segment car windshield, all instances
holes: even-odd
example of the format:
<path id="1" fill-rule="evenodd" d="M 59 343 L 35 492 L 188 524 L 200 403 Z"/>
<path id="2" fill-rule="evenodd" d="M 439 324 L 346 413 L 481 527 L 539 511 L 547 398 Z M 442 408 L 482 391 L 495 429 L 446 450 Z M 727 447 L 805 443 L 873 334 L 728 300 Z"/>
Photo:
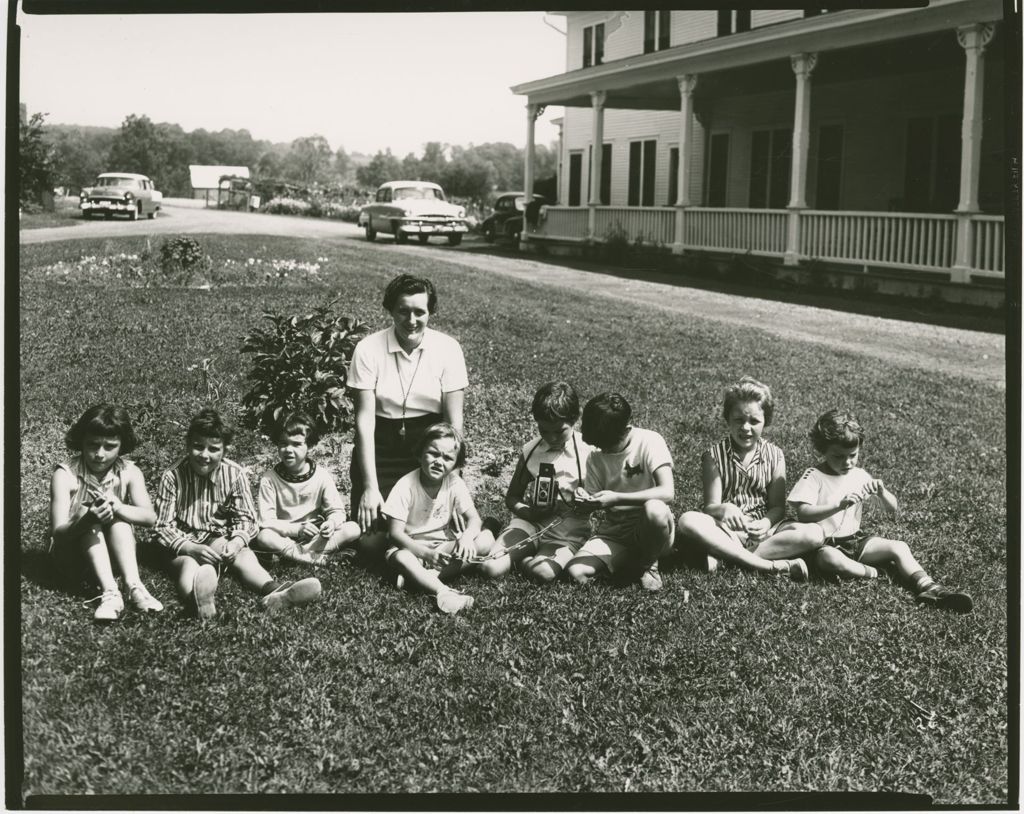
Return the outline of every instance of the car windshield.
<path id="1" fill-rule="evenodd" d="M 440 190 L 428 187 L 405 187 L 405 188 L 395 188 L 393 195 L 394 200 L 410 199 L 445 200 Z"/>
<path id="2" fill-rule="evenodd" d="M 96 186 L 111 187 L 134 186 L 135 182 L 135 179 L 124 177 L 109 176 L 97 178 Z"/>

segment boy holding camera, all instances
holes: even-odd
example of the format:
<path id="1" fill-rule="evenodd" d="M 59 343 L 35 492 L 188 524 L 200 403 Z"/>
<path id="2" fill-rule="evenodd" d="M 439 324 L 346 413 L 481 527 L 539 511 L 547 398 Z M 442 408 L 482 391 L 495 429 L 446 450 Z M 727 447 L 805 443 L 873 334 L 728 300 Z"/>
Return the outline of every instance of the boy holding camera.
<path id="1" fill-rule="evenodd" d="M 490 577 L 505 576 L 515 564 L 523 574 L 540 582 L 556 580 L 590 534 L 590 524 L 586 513 L 576 509 L 572 498 L 576 489 L 582 486 L 591 448 L 573 428 L 580 416 L 579 396 L 568 382 L 548 382 L 539 388 L 534 397 L 531 410 L 540 435 L 523 446 L 505 497 L 505 504 L 514 517 L 495 542 L 505 549 L 505 554 L 483 563 L 480 571 Z"/>

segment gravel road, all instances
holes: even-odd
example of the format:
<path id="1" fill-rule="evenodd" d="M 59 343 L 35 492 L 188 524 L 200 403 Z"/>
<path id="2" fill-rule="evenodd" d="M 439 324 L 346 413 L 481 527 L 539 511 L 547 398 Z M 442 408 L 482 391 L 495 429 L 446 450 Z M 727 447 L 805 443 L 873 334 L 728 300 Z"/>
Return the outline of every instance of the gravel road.
<path id="1" fill-rule="evenodd" d="M 1001 335 L 863 315 L 777 301 L 585 272 L 545 263 L 530 258 L 477 254 L 449 247 L 437 241 L 425 247 L 417 245 L 396 246 L 386 235 L 370 245 L 353 224 L 323 220 L 203 209 L 190 201 L 168 199 L 158 219 L 133 222 L 122 220 L 79 221 L 73 226 L 21 231 L 20 242 L 24 244 L 81 238 L 130 236 L 139 234 L 200 233 L 260 234 L 358 242 L 364 250 L 419 256 L 424 252 L 443 252 L 444 261 L 539 284 L 582 289 L 615 300 L 627 300 L 672 313 L 749 327 L 755 326 L 780 337 L 814 342 L 845 351 L 872 356 L 900 366 L 930 370 L 968 378 L 999 389 L 1006 389 L 1005 337 Z"/>

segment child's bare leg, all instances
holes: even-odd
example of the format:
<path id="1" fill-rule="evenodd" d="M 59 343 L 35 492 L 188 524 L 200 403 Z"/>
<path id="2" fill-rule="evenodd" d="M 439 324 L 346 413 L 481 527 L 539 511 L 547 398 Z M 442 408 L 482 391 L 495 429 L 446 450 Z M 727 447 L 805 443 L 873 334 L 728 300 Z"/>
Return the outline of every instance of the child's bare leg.
<path id="1" fill-rule="evenodd" d="M 199 563 L 189 555 L 179 555 L 172 560 L 172 569 L 174 573 L 176 591 L 183 603 L 190 598 L 192 594 L 195 576 L 199 568 Z"/>
<path id="2" fill-rule="evenodd" d="M 754 554 L 768 560 L 786 559 L 801 556 L 824 546 L 824 535 L 821 526 L 815 523 L 786 523 L 782 529 L 761 542 L 754 550 Z"/>
<path id="3" fill-rule="evenodd" d="M 754 571 L 771 572 L 778 570 L 771 561 L 743 547 L 739 541 L 721 529 L 712 517 L 702 512 L 689 511 L 682 514 L 678 522 L 678 532 L 683 540 L 693 544 L 715 557 L 738 565 Z"/>
<path id="4" fill-rule="evenodd" d="M 583 585 L 589 582 L 601 573 L 607 572 L 607 567 L 601 559 L 590 555 L 583 555 L 575 558 L 569 562 L 566 569 L 570 578 L 578 584 Z"/>
<path id="5" fill-rule="evenodd" d="M 391 564 L 406 578 L 406 585 L 410 587 L 415 586 L 435 596 L 443 591 L 450 590 L 441 580 L 437 571 L 425 567 L 420 559 L 407 549 L 400 549 L 394 553 L 390 559 Z"/>
<path id="6" fill-rule="evenodd" d="M 106 528 L 105 533 L 106 540 L 119 570 L 127 586 L 134 586 L 142 583 L 138 569 L 136 551 L 136 541 L 131 524 L 124 522 L 115 522 Z"/>
<path id="7" fill-rule="evenodd" d="M 561 565 L 551 557 L 537 555 L 523 559 L 521 566 L 521 570 L 527 575 L 540 582 L 552 582 L 557 580 L 561 576 L 563 569 Z"/>
<path id="8" fill-rule="evenodd" d="M 103 533 L 97 526 L 89 529 L 79 538 L 88 562 L 100 586 L 101 590 L 105 592 L 118 590 L 116 579 L 114 575 L 106 539 Z"/>
<path id="9" fill-rule="evenodd" d="M 265 595 L 268 583 L 274 582 L 273 578 L 259 562 L 254 552 L 247 548 L 242 548 L 228 567 L 245 588 L 258 594 Z"/>
<path id="10" fill-rule="evenodd" d="M 287 556 L 287 552 L 295 547 L 295 541 L 279 532 L 269 528 L 263 528 L 258 533 L 253 542 L 252 548 L 256 551 Z"/>
<path id="11" fill-rule="evenodd" d="M 816 552 L 815 559 L 816 566 L 822 574 L 857 579 L 877 577 L 877 570 L 870 566 L 865 565 L 850 558 L 840 550 L 833 546 L 825 545 Z"/>
<path id="12" fill-rule="evenodd" d="M 530 536 L 525 530 L 517 528 L 508 528 L 501 532 L 495 542 L 495 546 L 506 550 L 505 553 L 481 564 L 480 573 L 489 578 L 499 578 L 505 576 L 513 566 L 521 563 L 527 553 L 527 549 L 523 548 L 514 550 L 510 552 L 506 549 L 512 548 Z"/>
<path id="13" fill-rule="evenodd" d="M 361 529 L 358 523 L 351 521 L 347 521 L 334 531 L 325 542 L 321 536 L 314 541 L 313 551 L 316 553 L 329 554 L 346 547 L 351 547 L 355 545 L 361 534 Z M 322 544 L 322 548 L 318 547 Z"/>
<path id="14" fill-rule="evenodd" d="M 670 509 L 662 500 L 649 500 L 643 504 L 643 514 L 640 520 L 638 531 L 638 536 L 641 542 L 641 557 L 643 561 L 644 567 L 648 567 L 670 551 L 674 537 L 674 518 Z"/>
<path id="15" fill-rule="evenodd" d="M 899 574 L 904 580 L 908 580 L 913 574 L 924 571 L 911 552 L 909 547 L 905 542 L 873 537 L 866 542 L 860 558 L 860 562 L 872 565 L 894 565 Z"/>

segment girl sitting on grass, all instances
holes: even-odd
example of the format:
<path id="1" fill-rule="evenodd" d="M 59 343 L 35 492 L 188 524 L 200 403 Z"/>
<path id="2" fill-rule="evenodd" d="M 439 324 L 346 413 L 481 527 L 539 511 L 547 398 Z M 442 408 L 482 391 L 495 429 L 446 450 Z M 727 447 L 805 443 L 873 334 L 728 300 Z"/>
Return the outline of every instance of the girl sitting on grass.
<path id="1" fill-rule="evenodd" d="M 715 571 L 720 558 L 751 570 L 772 573 L 788 573 L 793 581 L 807 581 L 808 567 L 799 556 L 821 547 L 823 539 L 819 528 L 813 524 L 783 521 L 786 505 L 786 480 L 785 459 L 782 450 L 761 436 L 773 418 L 774 402 L 769 387 L 750 377 L 744 377 L 725 391 L 722 415 L 728 428 L 728 437 L 709 448 L 702 457 L 703 511 L 686 511 L 678 520 L 679 541 L 699 550 L 705 571 Z"/>
<path id="2" fill-rule="evenodd" d="M 469 560 L 489 554 L 494 542 L 493 531 L 485 530 L 465 483 L 454 471 L 465 464 L 465 446 L 460 433 L 449 423 L 436 423 L 426 429 L 414 450 L 420 467 L 400 478 L 390 492 L 382 510 L 387 522 L 387 548 L 384 559 L 398 572 L 397 585 L 419 588 L 435 596 L 437 605 L 442 612 L 453 614 L 473 606 L 473 598 L 449 587 L 445 582 L 477 566 Z"/>
<path id="3" fill-rule="evenodd" d="M 64 441 L 73 455 L 54 469 L 50 485 L 51 550 L 61 565 L 74 569 L 76 576 L 86 575 L 99 584 L 101 594 L 91 602 L 99 601 L 93 616 L 97 621 L 115 621 L 124 610 L 124 602 L 114 575 L 114 565 L 123 577 L 132 604 L 137 610 L 159 612 L 164 606 L 151 595 L 142 583 L 138 569 L 133 525 L 148 527 L 155 523 L 156 517 L 142 473 L 136 465 L 122 456 L 136 449 L 137 440 L 126 411 L 109 403 L 89 407 L 67 432 Z"/>

